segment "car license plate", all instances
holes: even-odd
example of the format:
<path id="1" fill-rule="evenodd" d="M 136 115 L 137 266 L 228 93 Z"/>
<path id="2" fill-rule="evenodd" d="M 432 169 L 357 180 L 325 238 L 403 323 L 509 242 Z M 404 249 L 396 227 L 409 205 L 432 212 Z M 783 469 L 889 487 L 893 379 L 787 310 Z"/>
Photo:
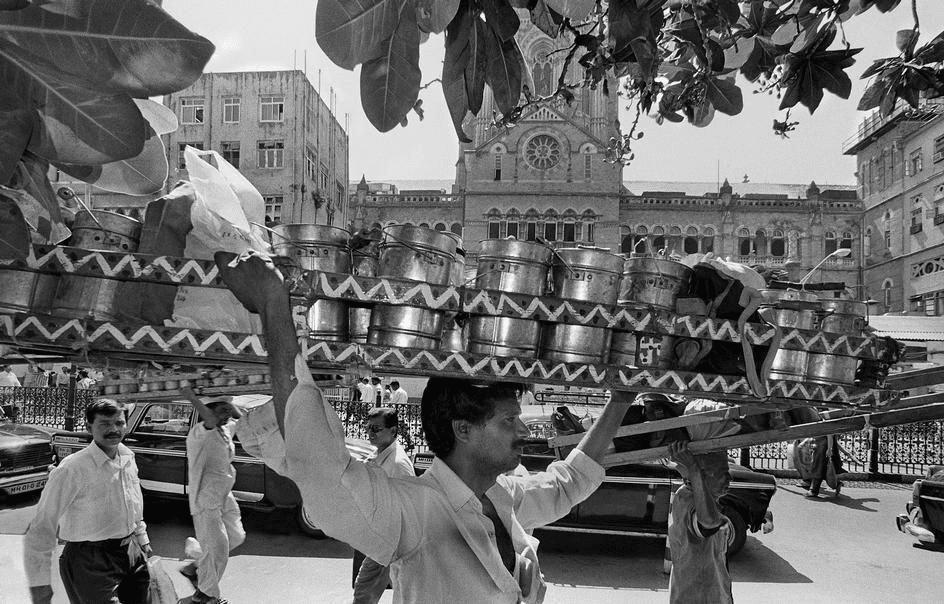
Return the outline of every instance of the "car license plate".
<path id="1" fill-rule="evenodd" d="M 43 488 L 47 481 L 47 479 L 41 479 L 12 486 L 6 489 L 9 494 L 16 494 Z"/>

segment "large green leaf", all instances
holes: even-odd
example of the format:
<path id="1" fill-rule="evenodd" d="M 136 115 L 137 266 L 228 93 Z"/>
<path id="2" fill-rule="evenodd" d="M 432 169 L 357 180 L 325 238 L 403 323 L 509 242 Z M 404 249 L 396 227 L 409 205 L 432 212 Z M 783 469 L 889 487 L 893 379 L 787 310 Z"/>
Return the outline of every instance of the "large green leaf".
<path id="1" fill-rule="evenodd" d="M 146 135 L 146 123 L 131 97 L 123 94 L 111 95 L 58 80 L 58 70 L 35 57 L 22 58 L 29 53 L 0 40 L 0 80 L 5 84 L 0 90 L 0 110 L 24 109 L 28 108 L 40 111 L 40 125 L 34 132 L 28 149 L 50 161 L 88 164 L 105 163 L 133 157 L 141 153 Z"/>
<path id="2" fill-rule="evenodd" d="M 562 16 L 576 21 L 581 20 L 588 16 L 595 4 L 595 0 L 546 0 L 547 6 Z"/>
<path id="3" fill-rule="evenodd" d="M 171 93 L 186 87 L 198 78 L 214 50 L 213 43 L 187 29 L 156 5 L 146 0 L 54 0 L 44 3 L 35 3 L 21 10 L 0 11 L 0 39 L 9 52 L 16 54 L 11 45 L 29 52 L 22 57 L 24 62 L 39 61 L 56 66 L 60 81 L 96 90 L 101 95 L 127 94 L 141 98 Z"/>
<path id="4" fill-rule="evenodd" d="M 514 38 L 503 42 L 493 28 L 490 26 L 485 28 L 489 37 L 486 46 L 486 68 L 485 79 L 491 88 L 499 111 L 503 114 L 507 113 L 517 105 L 521 93 L 522 77 L 521 67 L 523 63 L 521 52 Z"/>
<path id="5" fill-rule="evenodd" d="M 706 92 L 707 98 L 714 107 L 716 109 L 722 113 L 733 116 L 739 114 L 743 109 L 743 97 L 741 89 L 731 80 L 726 78 L 709 77 L 706 78 Z"/>
<path id="6" fill-rule="evenodd" d="M 407 0 L 319 0 L 316 10 L 315 33 L 318 43 L 329 59 L 342 68 L 352 70 L 357 65 L 379 57 L 387 51 L 387 43 L 398 27 L 404 7 L 408 5 Z M 412 22 L 416 23 L 414 14 Z"/>
<path id="7" fill-rule="evenodd" d="M 480 16 L 475 15 L 473 19 L 468 42 L 469 57 L 465 69 L 465 85 L 468 98 L 469 109 L 473 114 L 478 115 L 483 103 L 487 61 L 487 26 Z"/>
<path id="8" fill-rule="evenodd" d="M 459 141 L 465 143 L 471 142 L 471 138 L 463 131 L 463 123 L 469 111 L 469 96 L 467 92 L 465 75 L 470 57 L 469 41 L 471 32 L 474 28 L 468 2 L 464 1 L 454 19 L 446 29 L 445 44 L 445 50 L 442 75 L 442 86 L 444 95 L 452 120 Z"/>
<path id="9" fill-rule="evenodd" d="M 402 122 L 415 103 L 418 96 L 421 80 L 421 73 L 419 67 L 419 32 L 413 7 L 405 3 L 396 27 L 390 38 L 385 42 L 383 55 L 362 64 L 360 76 L 360 96 L 365 113 L 372 125 L 382 132 L 387 132 Z"/>
<path id="10" fill-rule="evenodd" d="M 512 39 L 519 29 L 520 21 L 514 9 L 508 4 L 507 0 L 479 0 L 488 25 L 492 27 L 502 41 L 506 41 Z"/>
<path id="11" fill-rule="evenodd" d="M 104 190 L 131 195 L 149 195 L 160 191 L 168 177 L 168 166 L 167 155 L 162 141 L 158 135 L 154 134 L 147 140 L 141 153 L 133 158 L 93 166 L 61 163 L 54 163 L 55 166 L 70 175 Z"/>
<path id="12" fill-rule="evenodd" d="M 17 163 L 26 149 L 33 130 L 36 118 L 36 112 L 26 109 L 11 111 L 0 111 L 0 185 L 7 185 L 16 171 Z"/>

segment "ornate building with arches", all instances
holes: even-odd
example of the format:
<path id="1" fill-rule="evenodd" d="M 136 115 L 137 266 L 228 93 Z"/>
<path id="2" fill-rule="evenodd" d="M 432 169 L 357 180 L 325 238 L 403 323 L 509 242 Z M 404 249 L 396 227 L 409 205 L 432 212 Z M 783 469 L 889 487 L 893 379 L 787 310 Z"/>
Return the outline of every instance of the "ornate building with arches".
<path id="1" fill-rule="evenodd" d="M 455 181 L 449 186 L 416 188 L 369 182 L 363 177 L 349 200 L 352 229 L 406 222 L 461 233 L 467 253 L 467 266 L 474 266 L 479 241 L 494 238 L 544 239 L 556 246 L 592 245 L 618 252 L 712 252 L 741 262 L 786 270 L 790 278 L 798 279 L 838 246 L 853 249 L 852 257 L 830 259 L 812 280 L 859 284 L 858 266 L 861 204 L 853 186 L 781 185 L 748 183 L 624 182 L 622 166 L 605 161 L 605 151 L 610 137 L 617 135 L 617 82 L 608 81 L 609 96 L 600 89 L 578 88 L 573 102 L 529 107 L 516 127 L 504 130 L 493 125 L 494 99 L 487 87 L 481 112 L 463 125 L 473 142 L 460 146 Z M 518 11 L 522 22 L 516 39 L 531 72 L 530 91 L 543 97 L 552 92 L 561 73 L 566 42 L 551 40 L 530 24 L 526 11 Z"/>

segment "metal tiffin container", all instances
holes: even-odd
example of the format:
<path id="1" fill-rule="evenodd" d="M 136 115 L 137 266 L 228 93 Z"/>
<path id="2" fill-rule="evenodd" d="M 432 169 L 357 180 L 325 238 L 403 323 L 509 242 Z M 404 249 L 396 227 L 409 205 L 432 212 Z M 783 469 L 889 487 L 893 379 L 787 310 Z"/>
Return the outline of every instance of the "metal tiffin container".
<path id="1" fill-rule="evenodd" d="M 302 269 L 338 273 L 351 273 L 351 254 L 348 246 L 350 234 L 347 230 L 332 226 L 303 223 L 276 225 L 272 229 L 272 246 L 275 254 L 294 259 Z M 349 320 L 347 303 L 339 300 L 320 299 L 313 302 L 307 313 L 308 334 L 311 338 L 333 341 L 347 341 L 349 337 Z"/>
<path id="2" fill-rule="evenodd" d="M 582 247 L 564 248 L 555 251 L 551 275 L 552 290 L 555 297 L 612 306 L 616 304 L 619 295 L 624 258 L 603 248 Z M 608 360 L 611 334 L 610 328 L 585 325 L 576 325 L 547 322 L 543 327 L 540 352 L 542 358 L 554 361 L 577 363 L 604 363 Z"/>
<path id="3" fill-rule="evenodd" d="M 509 238 L 484 240 L 480 244 L 475 284 L 478 289 L 495 290 L 510 293 L 540 296 L 546 294 L 552 249 L 543 244 Z M 540 343 L 541 325 L 539 321 L 530 319 L 476 315 L 469 318 L 469 335 L 468 350 L 474 353 L 522 358 L 535 358 Z"/>
<path id="4" fill-rule="evenodd" d="M 832 298 L 821 298 L 822 311 L 818 313 L 815 328 L 826 333 L 842 334 L 854 337 L 863 337 L 866 321 L 867 303 L 855 300 Z M 846 355 L 810 352 L 808 356 L 807 381 L 829 385 L 853 385 L 855 381 L 855 373 L 858 366 L 858 358 Z"/>
<path id="5" fill-rule="evenodd" d="M 58 282 L 52 312 L 57 315 L 75 318 L 89 318 L 101 321 L 113 321 L 119 319 L 116 306 L 118 291 L 121 281 L 78 275 L 62 275 Z M 81 210 L 75 216 L 69 245 L 93 251 L 131 253 L 137 252 L 142 226 L 141 222 L 133 218 L 106 210 Z"/>
<path id="6" fill-rule="evenodd" d="M 459 241 L 453 234 L 413 225 L 391 225 L 383 229 L 384 239 L 380 246 L 378 277 L 385 277 L 425 282 L 431 285 L 448 285 L 453 272 Z M 368 344 L 374 345 L 426 349 L 438 349 L 441 342 L 444 323 L 444 312 L 420 307 L 383 304 L 377 304 L 372 311 L 367 340 Z"/>
<path id="7" fill-rule="evenodd" d="M 810 292 L 793 289 L 780 290 L 772 289 L 760 290 L 763 302 L 759 310 L 760 316 L 773 324 L 785 329 L 813 329 L 817 319 L 817 314 L 822 308 L 816 295 Z M 781 349 L 776 352 L 771 366 L 770 375 L 771 379 L 782 379 L 798 381 L 806 381 L 809 352 L 801 350 Z"/>

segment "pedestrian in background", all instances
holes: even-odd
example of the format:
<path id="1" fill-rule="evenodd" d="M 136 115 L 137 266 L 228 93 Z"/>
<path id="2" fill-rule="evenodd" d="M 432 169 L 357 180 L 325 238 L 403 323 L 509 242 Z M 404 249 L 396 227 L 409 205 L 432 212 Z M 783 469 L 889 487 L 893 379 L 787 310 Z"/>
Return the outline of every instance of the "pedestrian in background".
<path id="1" fill-rule="evenodd" d="M 381 382 L 380 378 L 375 376 L 376 377 L 371 378 L 371 384 L 374 389 L 374 404 L 377 406 L 381 406 L 383 403 L 383 398 L 384 388 Z"/>
<path id="2" fill-rule="evenodd" d="M 408 401 L 408 394 L 405 389 L 403 389 L 397 380 L 393 380 L 390 384 L 391 393 L 389 399 L 389 405 L 406 404 Z"/>
<path id="3" fill-rule="evenodd" d="M 730 479 L 727 455 L 724 451 L 693 455 L 688 449 L 688 442 L 674 440 L 669 446 L 670 458 L 677 463 L 685 483 L 673 494 L 669 527 L 669 543 L 672 559 L 669 587 L 669 604 L 689 604 L 700 602 L 715 604 L 731 604 L 733 600 L 731 581 L 727 566 L 727 550 L 735 536 L 730 521 L 721 511 L 719 500 L 727 491 Z"/>
<path id="4" fill-rule="evenodd" d="M 220 596 L 220 581 L 227 565 L 230 551 L 244 542 L 246 536 L 241 521 L 240 511 L 232 491 L 236 475 L 232 462 L 235 454 L 232 432 L 234 421 L 242 415 L 233 404 L 231 396 L 220 396 L 202 400 L 189 388 L 182 388 L 181 392 L 192 404 L 201 418 L 190 431 L 186 440 L 188 467 L 188 489 L 190 509 L 196 535 L 196 544 L 188 539 L 188 549 L 195 550 L 198 556 L 196 562 L 182 568 L 180 572 L 195 582 L 197 590 L 190 600 L 195 604 L 227 604 Z"/>
<path id="5" fill-rule="evenodd" d="M 363 403 L 371 405 L 375 404 L 375 388 L 370 384 L 370 379 L 365 377 L 357 385 L 357 389 L 359 397 L 358 400 Z"/>
<path id="6" fill-rule="evenodd" d="M 370 443 L 377 448 L 376 452 L 366 460 L 367 464 L 379 466 L 388 477 L 415 477 L 413 464 L 397 439 L 399 434 L 399 418 L 396 410 L 391 408 L 374 408 L 369 411 L 366 426 Z M 355 580 L 353 604 L 377 604 L 390 581 L 389 567 L 382 565 L 371 559 L 362 555 L 355 555 L 355 566 L 359 558 L 363 559 L 359 566 Z"/>
<path id="7" fill-rule="evenodd" d="M 150 579 L 146 559 L 152 553 L 143 516 L 143 499 L 133 452 L 121 443 L 127 429 L 124 405 L 110 399 L 98 399 L 86 408 L 87 427 L 93 440 L 87 447 L 65 458 L 51 473 L 24 539 L 24 564 L 33 604 L 48 604 L 52 601 L 51 572 L 52 554 L 58 539 L 66 542 L 59 563 L 59 570 L 69 601 L 73 604 L 101 603 L 146 604 Z"/>
<path id="8" fill-rule="evenodd" d="M 76 388 L 87 389 L 91 389 L 95 387 L 96 383 L 94 379 L 90 377 L 88 371 L 83 369 L 78 372 L 78 379 L 76 383 Z"/>
<path id="9" fill-rule="evenodd" d="M 21 386 L 20 380 L 18 378 L 12 370 L 11 365 L 6 364 L 4 365 L 0 365 L 0 386 L 17 387 Z"/>

